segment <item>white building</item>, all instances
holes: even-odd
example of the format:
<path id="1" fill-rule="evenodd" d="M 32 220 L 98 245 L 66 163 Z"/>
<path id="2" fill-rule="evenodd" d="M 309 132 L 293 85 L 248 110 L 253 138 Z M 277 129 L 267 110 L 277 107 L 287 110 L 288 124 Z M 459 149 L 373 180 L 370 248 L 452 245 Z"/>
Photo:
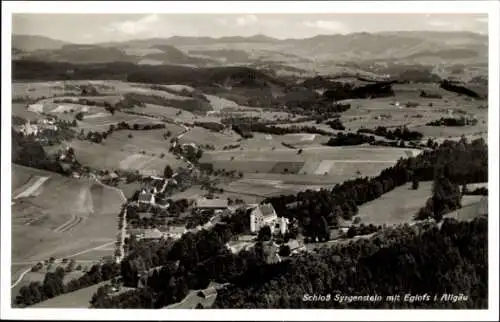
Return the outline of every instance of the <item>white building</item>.
<path id="1" fill-rule="evenodd" d="M 155 195 L 152 193 L 147 192 L 144 190 L 142 190 L 138 198 L 138 202 L 144 204 L 155 204 Z"/>
<path id="2" fill-rule="evenodd" d="M 283 234 L 285 234 L 287 230 L 289 222 L 287 218 L 283 217 L 278 217 L 276 211 L 270 203 L 266 204 L 259 205 L 252 210 L 250 216 L 250 229 L 252 233 L 257 233 L 261 228 L 265 226 L 269 226 L 273 234 L 278 230 Z"/>
<path id="3" fill-rule="evenodd" d="M 31 122 L 29 120 L 28 122 L 21 126 L 20 131 L 26 136 L 31 135 L 35 135 L 35 137 L 38 133 L 39 132 L 38 127 L 36 124 L 31 124 Z"/>
<path id="4" fill-rule="evenodd" d="M 179 239 L 181 238 L 183 234 L 187 233 L 188 230 L 184 227 L 186 226 L 169 226 L 167 231 L 166 231 L 164 235 L 168 238 Z"/>
<path id="5" fill-rule="evenodd" d="M 28 110 L 32 112 L 38 113 L 42 113 L 44 108 L 44 105 L 42 104 L 32 104 L 28 106 Z"/>

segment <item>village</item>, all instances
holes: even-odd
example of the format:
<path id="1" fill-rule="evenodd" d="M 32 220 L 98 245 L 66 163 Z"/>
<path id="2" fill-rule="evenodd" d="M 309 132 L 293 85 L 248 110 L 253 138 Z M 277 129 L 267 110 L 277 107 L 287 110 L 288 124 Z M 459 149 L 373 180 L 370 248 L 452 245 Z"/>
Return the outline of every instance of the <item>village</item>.
<path id="1" fill-rule="evenodd" d="M 248 216 L 249 234 L 240 236 L 226 245 L 231 252 L 236 253 L 254 246 L 259 239 L 259 233 L 264 227 L 268 227 L 270 235 L 265 239 L 272 240 L 272 236 L 285 236 L 293 224 L 286 218 L 278 215 L 270 203 L 257 204 L 233 203 L 229 198 L 218 198 L 209 193 L 205 196 L 189 200 L 183 199 L 174 201 L 167 197 L 167 191 L 178 185 L 177 173 L 170 178 L 151 176 L 148 185 L 136 192 L 134 200 L 129 200 L 126 206 L 128 222 L 126 236 L 138 240 L 157 240 L 171 238 L 175 240 L 181 238 L 183 234 L 194 232 L 204 229 L 209 229 L 216 224 L 221 222 L 221 218 L 231 216 L 240 211 L 245 212 Z M 290 239 L 286 245 L 290 247 L 290 253 L 294 254 L 305 249 L 297 240 Z M 275 250 L 275 259 L 279 261 L 279 246 L 273 242 Z"/>

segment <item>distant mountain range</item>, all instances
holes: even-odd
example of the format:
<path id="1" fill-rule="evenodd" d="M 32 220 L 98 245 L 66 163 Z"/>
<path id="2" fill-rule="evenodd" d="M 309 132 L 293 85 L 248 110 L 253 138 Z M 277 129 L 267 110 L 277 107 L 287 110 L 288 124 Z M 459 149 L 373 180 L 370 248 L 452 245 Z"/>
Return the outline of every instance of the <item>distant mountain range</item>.
<path id="1" fill-rule="evenodd" d="M 292 67 L 299 70 L 320 69 L 330 65 L 369 62 L 391 64 L 423 64 L 433 66 L 464 64 L 486 64 L 488 60 L 488 36 L 467 32 L 397 31 L 376 33 L 357 33 L 345 35 L 323 35 L 302 39 L 276 39 L 261 34 L 250 37 L 225 37 L 221 38 L 201 37 L 180 37 L 141 39 L 122 42 L 111 42 L 88 45 L 78 45 L 40 36 L 12 35 L 13 59 L 22 59 L 77 63 L 131 62 L 138 64 L 157 65 L 161 64 L 203 66 L 273 64 Z"/>

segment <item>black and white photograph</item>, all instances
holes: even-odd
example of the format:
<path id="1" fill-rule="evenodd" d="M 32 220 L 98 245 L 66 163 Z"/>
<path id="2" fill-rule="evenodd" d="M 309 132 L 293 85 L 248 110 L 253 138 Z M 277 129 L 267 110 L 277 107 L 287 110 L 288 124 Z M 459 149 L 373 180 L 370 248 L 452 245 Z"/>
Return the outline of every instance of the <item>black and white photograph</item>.
<path id="1" fill-rule="evenodd" d="M 349 312 L 357 319 L 405 319 L 418 317 L 445 320 L 498 319 L 498 56 L 498 1 L 414 3 L 406 2 L 285 2 L 162 2 L 42 3 L 26 1 L 24 6 L 9 2 L 8 15 L 2 11 L 2 65 L 2 318 L 101 319 L 182 319 L 350 319 Z M 120 309 L 117 317 L 102 309 Z"/>

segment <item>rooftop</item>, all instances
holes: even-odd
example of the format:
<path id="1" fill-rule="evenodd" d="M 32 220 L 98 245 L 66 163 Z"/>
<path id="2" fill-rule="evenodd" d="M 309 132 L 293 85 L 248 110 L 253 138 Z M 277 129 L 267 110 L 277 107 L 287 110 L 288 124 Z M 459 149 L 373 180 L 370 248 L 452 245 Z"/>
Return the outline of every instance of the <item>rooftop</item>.
<path id="1" fill-rule="evenodd" d="M 155 229 L 149 229 L 144 231 L 144 238 L 147 239 L 158 239 L 163 237 L 163 235 L 158 229 L 154 228 Z"/>
<path id="2" fill-rule="evenodd" d="M 182 234 L 187 231 L 186 230 L 185 226 L 169 226 L 167 231 L 170 233 L 175 234 Z"/>
<path id="3" fill-rule="evenodd" d="M 196 202 L 196 207 L 199 208 L 227 208 L 228 206 L 228 200 L 226 199 L 198 199 Z"/>
<path id="4" fill-rule="evenodd" d="M 149 202 L 152 199 L 153 195 L 152 193 L 142 192 L 144 193 L 139 194 L 138 200 L 141 201 L 145 201 Z"/>

